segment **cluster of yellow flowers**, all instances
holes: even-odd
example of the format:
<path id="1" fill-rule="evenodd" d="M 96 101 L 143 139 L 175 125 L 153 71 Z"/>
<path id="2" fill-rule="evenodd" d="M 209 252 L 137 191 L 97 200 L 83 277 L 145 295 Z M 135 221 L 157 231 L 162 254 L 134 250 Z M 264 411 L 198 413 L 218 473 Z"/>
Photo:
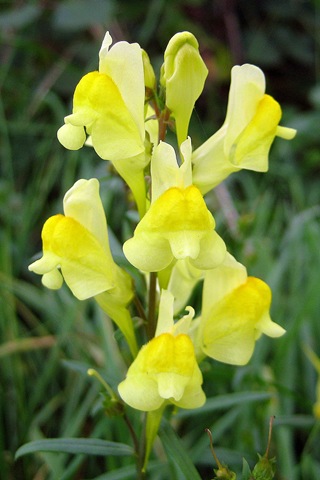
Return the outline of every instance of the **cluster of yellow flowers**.
<path id="1" fill-rule="evenodd" d="M 285 330 L 270 319 L 271 290 L 262 280 L 247 275 L 246 269 L 228 252 L 224 242 L 215 230 L 215 221 L 202 197 L 232 173 L 244 169 L 267 172 L 269 150 L 275 137 L 294 138 L 295 130 L 278 125 L 281 118 L 281 107 L 271 96 L 265 94 L 265 76 L 258 67 L 248 64 L 233 67 L 226 118 L 221 128 L 195 151 L 188 133 L 190 118 L 196 101 L 202 92 L 208 71 L 200 54 L 196 38 L 190 32 L 180 32 L 173 37 L 165 50 L 159 85 L 148 57 L 138 44 L 123 41 L 113 44 L 109 33 L 104 37 L 99 56 L 99 70 L 85 75 L 75 89 L 72 114 L 67 116 L 58 132 L 58 139 L 67 149 L 76 150 L 88 143 L 102 159 L 110 161 L 132 191 L 140 217 L 133 236 L 124 243 L 123 250 L 128 261 L 145 276 L 148 272 L 158 282 L 147 282 L 149 289 L 155 287 L 158 318 L 148 342 L 140 347 L 129 307 L 135 295 L 131 276 L 114 262 L 109 246 L 106 219 L 99 193 L 99 182 L 95 178 L 78 180 L 64 196 L 64 215 L 58 214 L 48 219 L 42 230 L 43 256 L 29 266 L 30 270 L 42 276 L 43 285 L 52 289 L 60 288 L 64 280 L 77 298 L 81 300 L 93 297 L 120 329 L 128 342 L 133 358 L 126 377 L 117 388 L 124 402 L 136 409 L 148 412 L 161 411 L 168 402 L 182 408 L 196 408 L 202 406 L 205 400 L 199 363 L 205 356 L 234 365 L 245 365 L 252 355 L 256 340 L 263 334 L 273 337 L 280 337 Z M 192 306 L 186 306 L 193 288 L 203 279 L 202 314 L 196 317 Z M 176 129 L 177 149 L 166 142 L 166 131 L 170 123 Z M 173 319 L 184 309 L 187 313 L 177 321 Z"/>

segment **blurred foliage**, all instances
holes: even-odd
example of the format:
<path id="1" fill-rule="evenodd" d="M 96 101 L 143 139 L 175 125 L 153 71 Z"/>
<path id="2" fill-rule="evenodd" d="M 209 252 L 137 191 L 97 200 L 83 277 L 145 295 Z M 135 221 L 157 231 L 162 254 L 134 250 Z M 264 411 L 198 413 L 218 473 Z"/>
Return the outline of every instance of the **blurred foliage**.
<path id="1" fill-rule="evenodd" d="M 121 259 L 121 241 L 126 236 L 132 212 L 127 213 L 128 201 L 125 187 L 89 149 L 68 153 L 57 142 L 55 133 L 70 109 L 73 90 L 82 75 L 97 68 L 97 55 L 105 30 L 109 30 L 114 40 L 137 41 L 149 54 L 155 69 L 159 70 L 164 49 L 171 36 L 179 30 L 190 30 L 198 38 L 202 54 L 209 69 L 205 90 L 197 104 L 190 131 L 195 146 L 210 136 L 224 121 L 231 65 L 250 62 L 262 67 L 266 75 L 267 89 L 282 105 L 285 125 L 297 128 L 300 133 L 292 142 L 276 141 L 270 156 L 270 171 L 266 175 L 244 172 L 230 177 L 224 186 L 208 196 L 207 200 L 215 215 L 219 231 L 236 257 L 247 266 L 250 273 L 263 278 L 271 285 L 274 295 L 272 316 L 288 330 L 287 336 L 277 341 L 261 340 L 249 365 L 238 368 L 207 361 L 203 365 L 208 402 L 202 411 L 179 413 L 176 418 L 177 428 L 184 445 L 203 478 L 212 479 L 214 465 L 204 428 L 211 428 L 218 456 L 237 472 L 241 472 L 243 455 L 253 465 L 256 460 L 253 453 L 265 451 L 269 415 L 276 414 L 272 450 L 278 459 L 278 480 L 320 479 L 319 424 L 311 415 L 315 396 L 316 371 L 301 347 L 306 343 L 320 356 L 319 289 L 320 256 L 319 189 L 320 157 L 320 90 L 319 35 L 320 5 L 318 0 L 149 0 L 66 0 L 0 1 L 1 50 L 0 85 L 0 153 L 1 159 L 0 198 L 0 379 L 0 406 L 2 426 L 0 433 L 0 471 L 4 479 L 98 479 L 135 478 L 134 468 L 126 457 L 95 458 L 44 453 L 13 461 L 14 453 L 21 444 L 31 440 L 54 437 L 91 437 L 127 442 L 124 425 L 104 415 L 97 385 L 85 373 L 88 366 L 99 369 L 111 385 L 116 385 L 125 370 L 122 361 L 117 355 L 111 326 L 91 304 L 77 302 L 65 288 L 58 292 L 46 291 L 27 269 L 33 255 L 41 249 L 40 236 L 42 224 L 49 215 L 60 211 L 63 195 L 76 179 L 96 176 L 102 180 L 104 200 L 115 254 Z M 153 479 L 183 479 L 180 465 L 152 460 L 149 473 Z M 178 440 L 165 430 L 161 433 L 168 441 L 168 459 Z"/>

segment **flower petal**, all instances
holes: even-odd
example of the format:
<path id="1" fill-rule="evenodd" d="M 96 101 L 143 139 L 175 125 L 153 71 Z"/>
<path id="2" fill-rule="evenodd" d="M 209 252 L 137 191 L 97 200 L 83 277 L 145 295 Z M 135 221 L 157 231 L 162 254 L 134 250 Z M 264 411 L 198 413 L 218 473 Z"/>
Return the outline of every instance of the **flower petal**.
<path id="1" fill-rule="evenodd" d="M 204 271 L 197 268 L 190 262 L 190 259 L 186 259 L 177 261 L 173 267 L 168 286 L 168 290 L 173 293 L 174 299 L 174 310 L 176 314 L 183 308 L 184 308 L 195 286 L 204 276 Z"/>
<path id="2" fill-rule="evenodd" d="M 226 246 L 222 238 L 218 235 L 216 231 L 211 231 L 202 237 L 200 241 L 200 248 L 198 256 L 195 258 L 191 257 L 191 263 L 197 268 L 201 270 L 206 270 L 213 269 L 220 265 L 224 260 L 226 253 Z"/>
<path id="3" fill-rule="evenodd" d="M 59 142 L 66 148 L 72 150 L 76 150 L 81 149 L 84 144 L 86 139 L 86 135 L 83 126 L 75 126 L 69 123 L 65 124 L 58 130 L 57 135 Z"/>
<path id="4" fill-rule="evenodd" d="M 144 99 L 145 95 L 144 72 L 141 47 L 136 43 L 130 44 L 124 41 L 121 41 L 114 44 L 106 54 L 104 48 L 100 53 L 99 71 L 111 77 L 116 85 L 127 108 L 136 125 L 141 141 L 144 142 Z"/>
<path id="5" fill-rule="evenodd" d="M 166 239 L 158 235 L 143 232 L 126 241 L 123 246 L 124 253 L 130 263 L 140 270 L 146 272 L 156 272 L 162 270 L 168 266 L 173 259 L 173 257 L 169 243 Z"/>
<path id="6" fill-rule="evenodd" d="M 48 219 L 44 225 L 42 233 L 43 245 L 43 258 L 28 267 L 37 273 L 43 273 L 47 274 L 44 280 L 48 286 L 53 285 L 55 289 L 58 286 L 56 274 L 49 276 L 50 268 L 54 269 L 60 267 L 65 280 L 69 287 L 77 298 L 81 300 L 91 297 L 114 287 L 113 270 L 113 261 L 106 254 L 102 247 L 94 236 L 84 227 L 72 218 L 61 215 L 57 215 Z"/>
<path id="7" fill-rule="evenodd" d="M 235 258 L 227 252 L 223 262 L 217 267 L 207 271 L 205 274 L 205 280 L 203 288 L 203 299 L 202 310 L 204 313 L 208 312 L 235 289 L 246 282 L 247 278 L 247 272 L 245 267 L 241 263 L 237 262 Z"/>
<path id="8" fill-rule="evenodd" d="M 135 119 L 125 102 L 117 85 L 109 75 L 95 71 L 87 74 L 82 78 L 75 89 L 73 101 L 73 114 L 65 118 L 66 124 L 77 128 L 65 127 L 59 132 L 59 136 L 66 147 L 70 146 L 80 148 L 80 139 L 83 140 L 83 131 L 82 127 L 86 127 L 88 133 L 92 135 L 92 144 L 99 156 L 104 159 L 112 161 L 116 159 L 135 156 L 144 151 L 144 137 L 141 137 L 140 127 L 136 123 Z M 142 121 L 144 120 L 142 111 Z"/>
<path id="9" fill-rule="evenodd" d="M 54 269 L 46 273 L 44 273 L 42 277 L 42 284 L 46 287 L 50 289 L 57 290 L 61 288 L 63 283 L 63 278 L 59 270 L 55 269 Z M 40 273 L 35 270 L 35 269 L 31 271 L 35 271 L 36 273 Z"/>
<path id="10" fill-rule="evenodd" d="M 264 95 L 257 107 L 256 113 L 250 122 L 246 127 L 234 141 L 230 149 L 230 161 L 236 166 L 240 166 L 251 170 L 263 172 L 268 170 L 268 156 L 271 145 L 275 138 L 279 122 L 281 118 L 281 109 L 279 104 L 270 95 Z"/>
<path id="11" fill-rule="evenodd" d="M 137 373 L 134 375 L 127 376 L 127 378 L 118 385 L 118 389 L 120 396 L 123 400 L 126 403 L 133 408 L 143 411 L 150 411 L 157 410 L 164 403 L 164 399 L 160 397 L 157 387 L 157 382 L 143 373 Z"/>
<path id="12" fill-rule="evenodd" d="M 235 365 L 244 365 L 248 363 L 253 353 L 255 344 L 255 331 L 247 325 L 240 327 L 236 325 L 236 318 L 230 315 L 231 316 L 223 316 L 215 317 L 207 326 L 203 331 L 204 340 L 202 346 L 203 351 L 207 356 L 224 363 Z"/>
<path id="13" fill-rule="evenodd" d="M 68 191 L 64 197 L 63 203 L 65 215 L 74 219 L 87 229 L 99 242 L 104 249 L 107 255 L 111 256 L 108 239 L 107 224 L 104 210 L 99 193 L 100 186 L 98 180 L 94 178 L 89 180 L 79 179 Z"/>
<path id="14" fill-rule="evenodd" d="M 251 64 L 245 64 L 241 66 L 234 66 L 231 71 L 231 81 L 225 125 L 227 125 L 225 141 L 225 152 L 230 152 L 234 141 L 252 119 L 256 112 L 256 108 L 265 93 L 265 77 L 261 69 Z"/>
<path id="15" fill-rule="evenodd" d="M 133 238 L 124 243 L 124 251 L 129 261 L 140 270 L 143 262 L 143 271 L 157 271 L 152 268 L 163 269 L 167 267 L 174 256 L 177 260 L 189 257 L 195 260 L 200 253 L 200 243 L 203 238 L 214 229 L 215 222 L 211 214 L 208 210 L 201 194 L 197 188 L 192 185 L 184 189 L 173 187 L 166 191 L 153 203 L 148 211 L 136 227 Z M 166 242 L 169 242 L 172 254 L 171 260 Z M 207 263 L 206 268 L 210 268 L 210 258 Z M 145 242 L 147 251 L 143 246 Z M 205 242 L 205 247 L 209 244 Z M 211 246 L 213 237 L 211 237 Z"/>
<path id="16" fill-rule="evenodd" d="M 172 403 L 176 405 L 180 408 L 188 409 L 192 409 L 199 408 L 205 404 L 206 398 L 205 394 L 201 388 L 202 382 L 202 374 L 197 364 L 196 364 L 194 369 L 193 374 L 190 380 L 186 386 L 182 398 L 178 401 L 172 401 Z"/>
<path id="17" fill-rule="evenodd" d="M 193 345 L 189 336 L 185 334 L 174 336 L 169 333 L 164 333 L 155 337 L 141 349 L 128 371 L 126 379 L 118 386 L 120 394 L 124 401 L 140 410 L 150 411 L 160 407 L 165 400 L 178 404 L 182 402 L 188 408 L 202 405 L 204 395 L 201 389 L 202 376 L 195 358 Z M 187 397 L 184 401 L 184 394 L 187 388 Z"/>
<path id="18" fill-rule="evenodd" d="M 240 170 L 240 167 L 238 167 L 229 162 L 224 153 L 224 141 L 226 133 L 226 126 L 223 126 L 213 135 L 195 150 L 192 155 L 193 171 L 193 183 L 198 187 L 203 195 L 220 183 L 233 172 Z"/>
<path id="19" fill-rule="evenodd" d="M 272 322 L 269 316 L 269 312 L 271 300 L 271 289 L 261 280 L 254 277 L 248 277 L 246 281 L 226 295 L 213 305 L 210 311 L 204 310 L 199 328 L 200 340 L 202 343 L 202 349 L 205 354 L 217 360 L 227 363 L 238 365 L 245 365 L 249 360 L 253 352 L 256 339 L 263 333 L 270 333 L 274 336 L 279 336 L 283 334 L 284 330 Z M 241 273 L 240 271 L 233 277 L 234 283 L 240 279 Z"/>
<path id="20" fill-rule="evenodd" d="M 173 187 L 184 188 L 190 186 L 192 182 L 191 155 L 192 148 L 191 145 L 191 140 L 189 137 L 181 146 L 181 151 L 183 159 L 183 164 L 179 167 L 174 148 L 169 144 L 165 142 L 161 142 L 154 148 L 151 161 L 152 193 L 152 202 L 154 203 L 164 192 Z"/>

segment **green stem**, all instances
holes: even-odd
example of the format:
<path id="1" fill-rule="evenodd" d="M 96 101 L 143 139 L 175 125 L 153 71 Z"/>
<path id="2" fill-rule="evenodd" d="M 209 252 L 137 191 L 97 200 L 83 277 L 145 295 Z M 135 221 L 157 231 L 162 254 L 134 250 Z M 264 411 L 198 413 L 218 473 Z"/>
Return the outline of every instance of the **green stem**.
<path id="1" fill-rule="evenodd" d="M 140 450 L 139 446 L 139 442 L 134 430 L 130 421 L 127 415 L 125 414 L 124 413 L 123 417 L 126 424 L 128 428 L 133 441 L 135 451 L 136 451 L 137 456 L 139 456 L 139 450 Z"/>
<path id="2" fill-rule="evenodd" d="M 123 418 L 127 426 L 133 441 L 135 451 L 136 455 L 137 476 L 138 480 L 144 480 L 145 478 L 145 472 L 143 469 L 143 465 L 145 452 L 145 448 L 144 444 L 139 445 L 139 441 L 137 436 L 134 430 L 130 420 L 126 414 L 125 415 L 124 413 Z M 143 435 L 144 439 L 145 435 Z"/>
<path id="3" fill-rule="evenodd" d="M 144 467 L 145 449 L 145 441 L 141 442 L 141 445 L 135 431 L 134 430 L 132 424 L 130 420 L 126 414 L 125 415 L 124 413 L 123 418 L 127 426 L 131 436 L 133 443 L 134 449 L 136 454 L 137 466 L 137 479 L 140 480 L 145 480 L 146 476 L 145 472 L 143 468 Z M 142 436 L 142 439 L 145 439 L 145 431 Z"/>
<path id="4" fill-rule="evenodd" d="M 89 368 L 87 372 L 88 375 L 90 376 L 94 376 L 101 384 L 106 390 L 111 399 L 115 401 L 117 400 L 117 398 L 114 392 L 110 386 L 108 384 L 102 377 L 95 369 Z"/>

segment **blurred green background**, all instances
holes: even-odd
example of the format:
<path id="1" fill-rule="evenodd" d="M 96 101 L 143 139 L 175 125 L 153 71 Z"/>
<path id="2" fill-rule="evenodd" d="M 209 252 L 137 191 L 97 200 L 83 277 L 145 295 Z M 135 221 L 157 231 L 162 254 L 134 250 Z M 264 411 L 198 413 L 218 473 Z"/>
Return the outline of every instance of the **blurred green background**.
<path id="1" fill-rule="evenodd" d="M 276 139 L 270 155 L 270 169 L 267 175 L 244 171 L 234 175 L 206 198 L 217 220 L 217 229 L 236 258 L 247 266 L 249 273 L 263 278 L 273 289 L 272 318 L 288 330 L 280 340 L 260 339 L 250 364 L 237 368 L 209 361 L 203 364 L 206 394 L 210 399 L 202 411 L 178 413 L 176 424 L 183 445 L 204 479 L 212 478 L 214 465 L 204 428 L 212 429 L 218 456 L 237 472 L 241 472 L 242 457 L 254 464 L 257 452 L 265 453 L 269 416 L 275 414 L 272 449 L 278 460 L 277 480 L 320 479 L 319 422 L 313 415 L 318 374 L 304 351 L 306 345 L 320 356 L 320 204 L 320 0 L 149 0 L 104 0 L 32 1 L 0 1 L 0 147 L 1 167 L 0 190 L 0 403 L 1 420 L 0 441 L 0 477 L 4 479 L 96 479 L 136 478 L 130 459 L 113 457 L 109 458 L 42 453 L 23 457 L 14 463 L 14 454 L 19 446 L 31 440 L 56 437 L 89 437 L 128 442 L 120 419 L 106 418 L 101 407 L 98 384 L 85 374 L 89 366 L 99 369 L 112 385 L 123 367 L 114 347 L 112 331 L 100 312 L 89 302 L 76 302 L 66 287 L 55 293 L 42 287 L 39 278 L 28 272 L 27 267 L 41 248 L 40 230 L 48 216 L 62 211 L 62 197 L 77 179 L 95 176 L 103 180 L 103 196 L 115 254 L 121 259 L 120 246 L 131 226 L 126 192 L 120 179 L 108 174 L 108 166 L 89 149 L 73 152 L 64 150 L 56 138 L 56 131 L 70 112 L 73 90 L 82 75 L 97 68 L 99 48 L 106 29 L 110 31 L 114 41 L 125 40 L 139 43 L 148 52 L 155 70 L 159 72 L 166 44 L 176 31 L 188 30 L 196 35 L 209 72 L 204 92 L 197 104 L 189 131 L 196 147 L 219 128 L 224 119 L 232 65 L 249 62 L 260 66 L 266 75 L 267 91 L 279 101 L 283 109 L 282 125 L 298 128 L 298 136 L 291 142 Z M 184 479 L 180 469 L 160 451 L 150 475 L 152 479 Z"/>

